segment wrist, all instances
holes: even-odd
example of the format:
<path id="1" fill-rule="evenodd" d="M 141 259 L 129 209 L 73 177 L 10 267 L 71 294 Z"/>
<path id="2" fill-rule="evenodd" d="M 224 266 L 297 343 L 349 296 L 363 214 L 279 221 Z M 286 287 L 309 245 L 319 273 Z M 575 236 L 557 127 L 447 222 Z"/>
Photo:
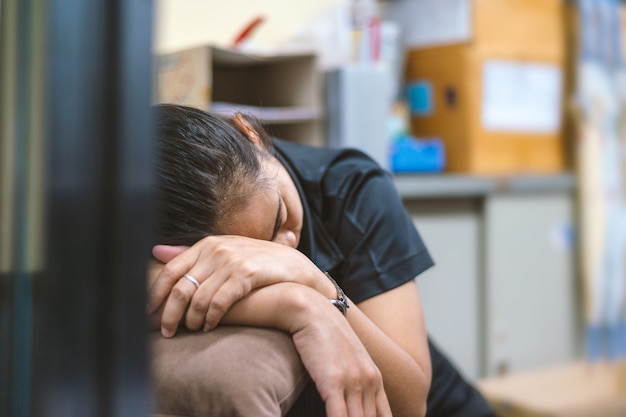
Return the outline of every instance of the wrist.
<path id="1" fill-rule="evenodd" d="M 344 292 L 334 279 L 328 272 L 323 272 L 335 288 L 336 295 L 328 299 L 334 307 L 335 306 L 342 314 L 342 315 L 346 316 L 349 305 L 348 300 Z"/>
<path id="2" fill-rule="evenodd" d="M 315 267 L 312 278 L 310 278 L 308 286 L 316 291 L 327 299 L 336 298 L 337 294 L 336 288 L 333 282 L 327 278 L 326 272 L 322 271 Z"/>
<path id="3" fill-rule="evenodd" d="M 287 285 L 281 289 L 280 303 L 283 304 L 285 310 L 279 316 L 280 323 L 277 324 L 278 327 L 292 334 L 297 332 L 314 322 L 321 322 L 326 315 L 337 315 L 336 309 L 329 301 L 326 297 L 310 287 L 294 284 L 296 285 Z"/>

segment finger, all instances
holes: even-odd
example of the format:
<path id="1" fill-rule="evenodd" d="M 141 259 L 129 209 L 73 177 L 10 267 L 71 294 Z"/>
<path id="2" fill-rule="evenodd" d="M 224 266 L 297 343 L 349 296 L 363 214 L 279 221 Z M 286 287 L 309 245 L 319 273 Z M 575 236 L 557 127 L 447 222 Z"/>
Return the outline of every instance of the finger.
<path id="1" fill-rule="evenodd" d="M 161 245 L 157 245 L 153 247 L 152 252 L 153 256 L 158 260 L 164 263 L 166 263 L 182 253 L 190 247 L 186 246 L 179 246 Z"/>
<path id="2" fill-rule="evenodd" d="M 223 267 L 215 271 L 205 271 L 202 265 L 195 265 L 187 274 L 196 277 L 201 277 L 202 282 L 200 286 L 193 296 L 185 317 L 185 323 L 188 329 L 193 330 L 198 330 L 202 328 L 206 331 L 217 326 L 222 317 L 230 307 L 240 298 L 242 298 L 241 291 L 236 291 L 237 283 L 228 279 L 232 277 L 232 272 L 229 268 Z M 216 299 L 216 294 L 219 294 Z"/>
<path id="3" fill-rule="evenodd" d="M 183 277 L 173 287 L 165 304 L 161 320 L 161 332 L 164 337 L 173 337 L 185 313 L 195 291 L 196 291 L 196 287 L 193 283 Z"/>
<path id="4" fill-rule="evenodd" d="M 205 326 L 204 330 L 207 331 L 217 326 L 224 315 L 230 308 L 231 306 L 251 292 L 252 289 L 249 280 L 240 280 L 230 279 L 228 280 L 222 279 L 224 283 L 216 289 L 206 312 Z M 206 283 L 215 284 L 213 275 L 210 280 Z M 221 281 L 217 277 L 216 282 Z"/>
<path id="5" fill-rule="evenodd" d="M 329 396 L 325 400 L 325 406 L 327 417 L 348 417 L 348 412 L 343 392 L 339 391 L 334 394 Z"/>
<path id="6" fill-rule="evenodd" d="M 377 417 L 378 413 L 377 411 L 376 398 L 376 391 L 372 390 L 366 390 L 363 394 L 363 416 L 368 417 Z"/>
<path id="7" fill-rule="evenodd" d="M 376 394 L 376 416 L 381 417 L 392 417 L 392 415 L 388 399 L 384 390 L 380 389 Z"/>
<path id="8" fill-rule="evenodd" d="M 194 331 L 202 329 L 204 326 L 209 306 L 213 296 L 213 292 L 208 280 L 207 280 L 194 293 L 185 316 L 185 324 L 188 329 Z"/>
<path id="9" fill-rule="evenodd" d="M 347 412 L 348 416 L 353 417 L 364 417 L 364 401 L 363 390 L 359 388 L 350 388 L 346 394 L 346 405 L 348 413 Z"/>
<path id="10" fill-rule="evenodd" d="M 188 272 L 198 259 L 198 250 L 191 249 L 182 253 L 166 264 L 161 270 L 152 284 L 148 291 L 148 313 L 153 313 L 161 304 L 172 290 L 174 286 L 184 274 Z M 195 275 L 198 276 L 207 276 L 205 275 Z"/>

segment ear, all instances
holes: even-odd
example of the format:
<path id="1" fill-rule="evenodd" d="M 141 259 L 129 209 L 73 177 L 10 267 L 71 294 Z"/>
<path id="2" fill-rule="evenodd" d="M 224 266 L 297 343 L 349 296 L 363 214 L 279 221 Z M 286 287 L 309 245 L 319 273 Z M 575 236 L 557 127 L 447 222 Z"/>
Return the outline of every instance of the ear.
<path id="1" fill-rule="evenodd" d="M 247 119 L 241 114 L 237 112 L 233 117 L 234 126 L 250 140 L 256 147 L 262 148 L 263 146 L 261 139 L 258 133 L 251 125 Z"/>

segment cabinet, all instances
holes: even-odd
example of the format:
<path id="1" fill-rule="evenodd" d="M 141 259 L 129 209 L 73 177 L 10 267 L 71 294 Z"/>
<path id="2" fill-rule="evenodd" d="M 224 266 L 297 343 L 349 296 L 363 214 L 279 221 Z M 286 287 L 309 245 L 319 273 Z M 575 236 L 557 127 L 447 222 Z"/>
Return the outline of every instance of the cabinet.
<path id="1" fill-rule="evenodd" d="M 455 175 L 396 175 L 396 186 L 437 265 L 417 278 L 427 327 L 431 336 L 468 379 L 532 370 L 573 360 L 582 352 L 581 325 L 576 313 L 577 304 L 573 233 L 575 199 L 574 194 L 575 182 L 572 175 L 498 178 Z"/>
<path id="2" fill-rule="evenodd" d="M 418 286 L 428 332 L 437 344 L 458 367 L 466 378 L 474 380 L 483 374 L 483 353 L 484 348 L 482 315 L 481 233 L 480 202 L 472 198 L 461 198 L 445 199 L 428 197 L 424 198 L 406 198 L 405 204 L 436 265 L 417 277 Z"/>
<path id="3" fill-rule="evenodd" d="M 230 115 L 239 112 L 253 116 L 263 123 L 271 135 L 296 142 L 317 145 L 324 144 L 322 123 L 324 114 L 321 82 L 316 63 L 316 55 L 307 53 L 269 56 L 255 56 L 208 46 L 203 46 L 156 57 L 156 75 L 155 102 L 187 105 L 225 115 Z"/>
<path id="4" fill-rule="evenodd" d="M 485 334 L 487 345 L 486 371 L 488 375 L 529 370 L 553 365 L 572 360 L 576 353 L 574 341 L 576 337 L 575 312 L 575 286 L 572 248 L 573 202 L 571 196 L 564 192 L 544 193 L 530 192 L 492 195 L 485 203 L 485 248 L 487 255 L 485 272 L 488 279 L 486 288 L 485 305 L 487 313 Z"/>

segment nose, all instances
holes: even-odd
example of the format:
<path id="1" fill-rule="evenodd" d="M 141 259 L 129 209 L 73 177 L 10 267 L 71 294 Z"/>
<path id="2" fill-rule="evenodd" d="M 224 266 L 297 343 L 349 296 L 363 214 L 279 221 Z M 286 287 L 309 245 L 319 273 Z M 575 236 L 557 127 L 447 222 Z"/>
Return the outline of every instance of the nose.
<path id="1" fill-rule="evenodd" d="M 280 244 L 293 248 L 297 248 L 297 240 L 296 236 L 294 232 L 290 230 L 280 230 L 275 237 L 274 242 Z"/>

